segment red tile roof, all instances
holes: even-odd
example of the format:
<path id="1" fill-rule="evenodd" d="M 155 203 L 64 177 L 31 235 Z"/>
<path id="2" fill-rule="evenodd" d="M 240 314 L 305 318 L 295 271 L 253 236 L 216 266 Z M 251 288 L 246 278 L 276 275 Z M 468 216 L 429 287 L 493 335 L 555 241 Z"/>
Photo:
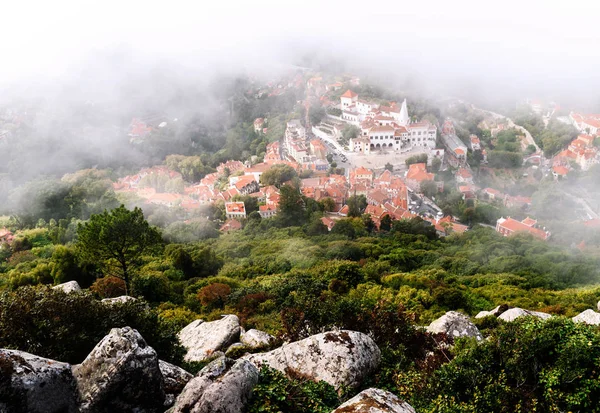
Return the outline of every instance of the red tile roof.
<path id="1" fill-rule="evenodd" d="M 340 97 L 349 98 L 353 98 L 358 96 L 358 94 L 354 92 L 349 89 Z"/>

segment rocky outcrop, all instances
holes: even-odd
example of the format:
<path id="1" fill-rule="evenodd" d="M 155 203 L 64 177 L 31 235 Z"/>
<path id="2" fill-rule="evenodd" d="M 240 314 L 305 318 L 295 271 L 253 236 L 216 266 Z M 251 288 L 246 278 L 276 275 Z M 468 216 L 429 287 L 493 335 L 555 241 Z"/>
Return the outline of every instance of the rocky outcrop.
<path id="1" fill-rule="evenodd" d="M 331 413 L 415 413 L 415 410 L 407 403 L 403 401 L 393 394 L 383 390 L 370 388 L 361 392 L 357 395 L 341 405 Z"/>
<path id="2" fill-rule="evenodd" d="M 269 334 L 265 332 L 258 330 L 254 329 L 250 329 L 240 335 L 240 340 L 242 344 L 251 349 L 265 348 L 270 346 L 274 344 L 275 338 Z"/>
<path id="3" fill-rule="evenodd" d="M 340 331 L 323 333 L 312 336 L 300 341 L 290 343 L 269 352 L 249 355 L 243 357 L 259 367 L 267 365 L 284 373 L 289 377 L 297 378 L 299 377 L 317 381 L 323 380 L 338 389 L 343 386 L 356 387 L 378 367 L 381 355 L 380 350 L 372 339 L 363 333 L 352 331 L 342 330 Z"/>
<path id="4" fill-rule="evenodd" d="M 510 308 L 508 305 L 504 304 L 500 305 L 493 309 L 489 311 L 481 311 L 474 317 L 477 319 L 483 318 L 489 316 L 498 316 Z"/>
<path id="5" fill-rule="evenodd" d="M 193 375 L 181 368 L 165 361 L 159 359 L 159 368 L 163 378 L 163 388 L 166 395 L 165 407 L 168 407 L 172 406 L 177 396 L 181 393 L 185 386 L 193 377 Z"/>
<path id="6" fill-rule="evenodd" d="M 509 322 L 513 321 L 517 318 L 525 316 L 531 316 L 536 317 L 542 319 L 546 319 L 551 317 L 551 315 L 546 313 L 528 310 L 523 309 L 519 308 L 511 308 L 501 314 L 498 318 L 504 321 Z"/>
<path id="7" fill-rule="evenodd" d="M 245 345 L 241 343 L 235 343 L 231 345 L 230 345 L 226 351 L 224 356 L 235 358 L 247 352 L 248 352 L 249 348 Z"/>
<path id="8" fill-rule="evenodd" d="M 81 399 L 81 412 L 129 411 L 150 412 L 162 412 L 165 395 L 163 389 L 163 381 L 156 352 L 145 341 L 137 331 L 129 327 L 112 329 L 108 335 L 103 338 L 81 364 L 73 367 L 73 372 L 75 376 Z"/>
<path id="9" fill-rule="evenodd" d="M 69 413 L 78 411 L 78 397 L 77 386 L 69 364 L 40 357 L 22 351 L 0 349 L 0 412 L 18 412 L 45 413 L 62 412 Z"/>
<path id="10" fill-rule="evenodd" d="M 250 397 L 252 390 L 258 381 L 259 372 L 255 366 L 246 360 L 234 361 L 223 356 L 210 363 L 199 372 L 197 376 L 190 380 L 175 402 L 172 413 L 238 413 L 242 412 L 246 403 Z"/>
<path id="11" fill-rule="evenodd" d="M 70 281 L 65 283 L 64 283 L 56 285 L 57 286 L 51 287 L 55 290 L 61 290 L 66 293 L 76 292 L 77 291 L 81 291 L 81 288 L 77 281 Z"/>
<path id="12" fill-rule="evenodd" d="M 138 300 L 134 297 L 133 297 L 125 295 L 117 297 L 102 299 L 101 302 L 108 305 L 117 304 L 122 304 L 133 301 L 137 301 Z"/>
<path id="13" fill-rule="evenodd" d="M 594 311 L 590 309 L 584 311 L 578 315 L 572 318 L 573 321 L 579 323 L 585 323 L 591 325 L 600 325 L 600 313 Z"/>
<path id="14" fill-rule="evenodd" d="M 472 323 L 468 317 L 460 313 L 453 311 L 449 311 L 441 317 L 435 320 L 427 327 L 427 331 L 431 333 L 444 333 L 451 337 L 457 338 L 460 337 L 475 337 L 478 341 L 483 338 L 477 327 Z"/>
<path id="15" fill-rule="evenodd" d="M 181 330 L 178 336 L 182 345 L 188 350 L 183 360 L 190 362 L 207 360 L 217 351 L 224 351 L 233 343 L 239 341 L 240 331 L 239 318 L 234 315 L 227 315 L 220 320 L 209 322 L 203 322 L 203 320 L 195 320 Z"/>

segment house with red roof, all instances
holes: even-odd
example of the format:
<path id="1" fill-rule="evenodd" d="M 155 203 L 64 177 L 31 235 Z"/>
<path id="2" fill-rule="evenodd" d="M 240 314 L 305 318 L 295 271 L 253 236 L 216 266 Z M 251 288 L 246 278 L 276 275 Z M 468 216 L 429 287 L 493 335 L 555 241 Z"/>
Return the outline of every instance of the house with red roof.
<path id="1" fill-rule="evenodd" d="M 464 167 L 460 167 L 457 171 L 455 177 L 457 183 L 473 184 L 473 176 L 471 172 L 468 169 Z"/>
<path id="2" fill-rule="evenodd" d="M 220 228 L 220 231 L 225 232 L 235 231 L 240 230 L 242 229 L 242 225 L 241 222 L 235 219 L 229 219 L 231 220 L 227 220 Z"/>
<path id="3" fill-rule="evenodd" d="M 522 221 L 518 221 L 509 217 L 506 218 L 501 218 L 497 220 L 496 231 L 505 236 L 509 236 L 518 233 L 529 233 L 535 237 L 546 241 L 550 236 L 550 232 L 534 227 L 538 222 L 528 217 Z"/>
<path id="4" fill-rule="evenodd" d="M 228 170 L 230 175 L 235 173 L 236 172 L 244 169 L 244 164 L 240 161 L 232 160 L 228 161 L 220 164 L 217 168 L 218 173 L 222 175 L 225 174 L 226 170 Z"/>
<path id="5" fill-rule="evenodd" d="M 340 100 L 342 110 L 346 108 L 348 108 L 352 106 L 357 102 L 358 98 L 358 94 L 349 89 L 345 92 L 345 93 L 341 95 Z"/>
<path id="6" fill-rule="evenodd" d="M 484 193 L 484 194 L 489 200 L 502 199 L 504 196 L 501 192 L 493 188 L 487 187 L 489 188 L 484 188 L 482 192 Z"/>
<path id="7" fill-rule="evenodd" d="M 530 197 L 520 196 L 514 196 L 506 195 L 504 200 L 504 204 L 506 207 L 513 208 L 526 209 L 530 208 L 532 204 L 532 200 Z"/>
<path id="8" fill-rule="evenodd" d="M 277 213 L 277 209 L 275 206 L 271 205 L 260 205 L 259 208 L 259 213 L 261 217 L 261 218 L 266 219 L 274 217 Z"/>
<path id="9" fill-rule="evenodd" d="M 570 170 L 566 167 L 561 165 L 556 165 L 558 166 L 553 166 L 552 171 L 553 175 L 555 179 L 561 179 L 566 177 L 569 171 Z"/>
<path id="10" fill-rule="evenodd" d="M 244 202 L 226 202 L 225 207 L 226 217 L 229 219 L 235 219 L 246 218 L 246 213 L 245 206 Z"/>
<path id="11" fill-rule="evenodd" d="M 421 184 L 425 181 L 434 181 L 434 174 L 427 172 L 426 163 L 417 163 L 415 164 L 411 164 L 406 174 L 406 182 L 408 186 L 412 189 L 416 191 L 420 191 Z"/>
<path id="12" fill-rule="evenodd" d="M 257 133 L 261 133 L 263 129 L 264 123 L 265 125 L 265 120 L 262 118 L 256 118 L 254 122 L 254 131 Z"/>
<path id="13" fill-rule="evenodd" d="M 0 245 L 5 243 L 9 245 L 11 244 L 14 239 L 14 234 L 9 230 L 5 227 L 1 229 L 0 230 Z"/>
<path id="14" fill-rule="evenodd" d="M 322 217 L 321 220 L 321 221 L 327 228 L 330 232 L 335 225 L 336 221 L 328 217 Z"/>
<path id="15" fill-rule="evenodd" d="M 391 198 L 385 190 L 379 189 L 373 189 L 367 193 L 366 198 L 368 204 L 376 206 L 380 206 L 391 200 Z"/>

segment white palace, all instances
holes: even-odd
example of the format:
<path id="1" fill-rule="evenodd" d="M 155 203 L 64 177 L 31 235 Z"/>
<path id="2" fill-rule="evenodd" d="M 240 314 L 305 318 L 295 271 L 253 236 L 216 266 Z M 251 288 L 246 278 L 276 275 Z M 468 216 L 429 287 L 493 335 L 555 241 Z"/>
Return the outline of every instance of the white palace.
<path id="1" fill-rule="evenodd" d="M 381 105 L 360 99 L 355 92 L 348 90 L 340 98 L 341 102 L 342 118 L 345 122 L 358 126 L 361 130 L 360 136 L 349 141 L 349 149 L 354 152 L 370 153 L 372 151 L 381 149 L 398 151 L 403 148 L 420 147 L 431 149 L 435 149 L 437 128 L 427 121 L 411 123 L 408 113 L 406 98 L 400 107 L 394 102 L 387 106 Z"/>

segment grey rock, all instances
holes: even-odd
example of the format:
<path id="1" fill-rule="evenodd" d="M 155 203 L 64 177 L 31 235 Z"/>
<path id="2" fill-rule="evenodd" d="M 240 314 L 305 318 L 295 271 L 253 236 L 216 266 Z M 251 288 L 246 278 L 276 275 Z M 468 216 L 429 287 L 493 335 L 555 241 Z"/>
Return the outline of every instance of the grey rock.
<path id="1" fill-rule="evenodd" d="M 188 350 L 183 360 L 190 362 L 197 361 L 204 361 L 210 358 L 217 351 L 224 351 L 233 343 L 239 341 L 240 331 L 239 318 L 234 315 L 226 315 L 220 320 L 209 322 L 203 322 L 203 320 L 196 320 L 189 324 L 181 330 L 178 336 L 182 345 Z"/>
<path id="2" fill-rule="evenodd" d="M 252 390 L 258 381 L 259 375 L 258 369 L 246 360 L 234 360 L 224 357 L 220 357 L 210 363 L 199 372 L 197 376 L 190 380 L 175 402 L 172 413 L 239 413 L 243 411 L 244 407 L 251 395 Z"/>
<path id="3" fill-rule="evenodd" d="M 159 359 L 159 368 L 163 378 L 163 389 L 166 394 L 165 407 L 170 407 L 189 381 L 193 378 L 192 374 L 181 368 L 165 361 Z"/>
<path id="4" fill-rule="evenodd" d="M 572 318 L 573 321 L 579 323 L 585 323 L 591 325 L 600 325 L 600 313 L 594 311 L 590 309 L 584 311 L 578 315 Z"/>
<path id="5" fill-rule="evenodd" d="M 598 311 L 600 311 L 600 301 L 598 301 L 597 306 Z"/>
<path id="6" fill-rule="evenodd" d="M 240 335 L 240 339 L 241 343 L 252 349 L 264 348 L 272 345 L 275 341 L 275 337 L 265 332 L 255 329 L 251 329 L 246 332 Z"/>
<path id="7" fill-rule="evenodd" d="M 40 357 L 21 351 L 0 349 L 0 412 L 15 412 L 48 413 L 60 412 L 69 413 L 78 411 L 78 402 L 79 398 L 76 383 L 72 373 L 70 364 Z"/>
<path id="8" fill-rule="evenodd" d="M 318 334 L 299 341 L 290 343 L 269 352 L 248 355 L 243 357 L 259 367 L 267 365 L 286 374 L 290 377 L 300 377 L 318 381 L 322 380 L 339 389 L 343 386 L 356 387 L 379 366 L 381 355 L 380 350 L 372 339 L 363 333 L 345 330 Z"/>
<path id="9" fill-rule="evenodd" d="M 551 317 L 551 315 L 546 313 L 528 310 L 523 309 L 519 308 L 511 308 L 500 315 L 498 318 L 504 321 L 509 322 L 514 321 L 517 317 L 530 316 L 536 317 L 542 319 L 547 319 Z"/>
<path id="10" fill-rule="evenodd" d="M 64 283 L 56 285 L 57 286 L 51 287 L 55 290 L 61 290 L 66 293 L 76 292 L 77 291 L 81 291 L 81 288 L 77 281 L 70 281 L 65 283 Z"/>
<path id="11" fill-rule="evenodd" d="M 508 305 L 504 304 L 500 305 L 493 309 L 489 311 L 480 311 L 475 317 L 476 319 L 483 318 L 489 316 L 498 316 L 510 308 Z"/>
<path id="12" fill-rule="evenodd" d="M 479 340 L 483 338 L 477 327 L 472 323 L 468 317 L 460 313 L 453 311 L 449 311 L 441 317 L 435 320 L 427 327 L 427 331 L 431 333 L 446 333 L 447 335 L 455 338 L 460 337 L 474 337 Z"/>
<path id="13" fill-rule="evenodd" d="M 380 389 L 370 388 L 361 392 L 357 395 L 341 405 L 331 413 L 416 413 L 414 409 L 407 403 L 403 401 L 395 395 L 389 392 Z"/>
<path id="14" fill-rule="evenodd" d="M 150 347 L 136 330 L 129 327 L 111 329 L 109 334 L 102 339 L 80 365 L 73 366 L 73 370 L 77 383 L 82 403 L 81 412 L 118 411 L 157 412 L 164 410 L 163 406 L 165 398 L 163 387 L 163 380 L 156 352 Z"/>
<path id="15" fill-rule="evenodd" d="M 133 301 L 137 301 L 138 300 L 134 297 L 124 295 L 118 297 L 102 299 L 101 302 L 102 303 L 109 305 L 116 304 L 122 304 Z"/>

